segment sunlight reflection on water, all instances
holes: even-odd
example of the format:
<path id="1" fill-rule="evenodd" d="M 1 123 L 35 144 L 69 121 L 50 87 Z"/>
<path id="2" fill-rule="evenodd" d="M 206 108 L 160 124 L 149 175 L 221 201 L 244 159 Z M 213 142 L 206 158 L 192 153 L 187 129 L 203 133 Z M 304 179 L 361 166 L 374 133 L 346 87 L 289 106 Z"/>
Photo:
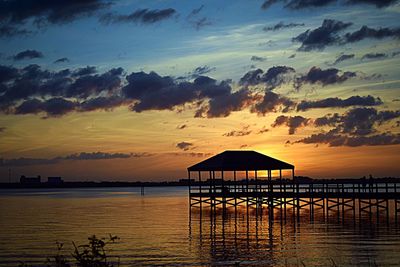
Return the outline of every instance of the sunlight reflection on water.
<path id="1" fill-rule="evenodd" d="M 144 197 L 140 195 L 140 188 L 100 188 L 78 189 L 14 190 L 0 190 L 0 266 L 17 266 L 19 261 L 40 265 L 44 263 L 47 256 L 56 254 L 55 245 L 56 240 L 65 242 L 65 250 L 70 252 L 72 247 L 71 242 L 86 243 L 87 237 L 94 234 L 98 236 L 118 235 L 121 239 L 119 243 L 112 246 L 111 255 L 119 256 L 123 266 L 181 265 L 196 266 L 206 266 L 210 265 L 229 266 L 233 265 L 284 266 L 400 266 L 400 229 L 392 224 L 377 224 L 373 222 L 365 221 L 355 223 L 351 220 L 337 221 L 334 216 L 327 221 L 319 215 L 311 224 L 305 211 L 299 223 L 289 216 L 286 222 L 279 219 L 278 212 L 274 223 L 270 223 L 266 214 L 256 214 L 254 210 L 240 209 L 236 213 L 232 210 L 226 213 L 219 212 L 215 215 L 207 211 L 200 213 L 196 209 L 189 215 L 187 189 L 183 187 L 146 188 Z"/>

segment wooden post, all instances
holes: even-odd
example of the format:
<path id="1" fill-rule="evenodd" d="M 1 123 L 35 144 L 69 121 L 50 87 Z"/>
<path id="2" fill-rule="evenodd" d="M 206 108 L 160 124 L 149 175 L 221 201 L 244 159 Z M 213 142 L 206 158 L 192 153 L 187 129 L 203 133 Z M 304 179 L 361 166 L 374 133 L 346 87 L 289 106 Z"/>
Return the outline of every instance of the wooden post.
<path id="1" fill-rule="evenodd" d="M 191 183 L 190 172 L 188 169 L 188 182 L 189 198 L 189 210 L 191 207 Z"/>

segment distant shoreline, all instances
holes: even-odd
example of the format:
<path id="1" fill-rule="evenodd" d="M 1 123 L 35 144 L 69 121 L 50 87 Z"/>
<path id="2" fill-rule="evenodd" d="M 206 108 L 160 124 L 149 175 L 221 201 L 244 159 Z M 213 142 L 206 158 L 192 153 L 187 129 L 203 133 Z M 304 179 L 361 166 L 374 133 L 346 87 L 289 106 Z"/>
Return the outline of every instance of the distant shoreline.
<path id="1" fill-rule="evenodd" d="M 69 181 L 58 184 L 53 184 L 45 182 L 38 184 L 7 183 L 0 183 L 0 189 L 29 189 L 62 188 L 94 188 L 117 187 L 161 187 L 184 186 L 189 186 L 188 181 L 173 181 L 151 182 L 119 182 L 105 181 L 101 182 L 87 181 L 83 181 L 67 182 Z M 353 178 L 331 179 L 314 179 L 307 177 L 296 177 L 295 180 L 287 179 L 282 181 L 290 183 L 292 182 L 305 184 L 312 183 L 353 183 L 358 181 L 360 183 L 370 183 L 370 178 Z M 391 182 L 399 182 L 400 178 L 388 177 L 382 178 L 373 178 L 374 182 L 390 183 Z M 199 185 L 199 182 L 191 180 L 191 186 Z M 208 180 L 200 183 L 205 186 L 209 184 Z M 258 183 L 266 183 L 269 181 L 262 180 L 258 180 Z M 236 182 L 238 184 L 245 183 L 244 179 Z M 280 180 L 273 180 L 272 183 L 278 183 Z M 233 183 L 233 181 L 226 180 L 225 183 Z M 253 179 L 249 180 L 251 184 L 255 182 Z M 217 181 L 215 182 L 219 183 L 222 181 Z"/>

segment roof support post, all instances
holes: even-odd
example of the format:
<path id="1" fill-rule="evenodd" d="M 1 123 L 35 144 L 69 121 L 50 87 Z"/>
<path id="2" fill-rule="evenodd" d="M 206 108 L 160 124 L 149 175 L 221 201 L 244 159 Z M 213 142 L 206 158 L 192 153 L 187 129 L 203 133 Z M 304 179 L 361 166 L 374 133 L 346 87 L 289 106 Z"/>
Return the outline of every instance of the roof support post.
<path id="1" fill-rule="evenodd" d="M 199 185 L 199 192 L 202 193 L 202 189 L 201 176 L 201 171 L 198 171 Z"/>

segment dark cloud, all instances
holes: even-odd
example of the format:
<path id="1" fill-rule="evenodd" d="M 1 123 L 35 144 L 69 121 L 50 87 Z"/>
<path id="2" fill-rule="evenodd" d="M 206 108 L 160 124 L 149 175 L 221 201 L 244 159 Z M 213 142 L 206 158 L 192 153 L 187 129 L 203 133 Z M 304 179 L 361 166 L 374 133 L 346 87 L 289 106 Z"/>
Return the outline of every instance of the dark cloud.
<path id="1" fill-rule="evenodd" d="M 380 105 L 383 103 L 379 97 L 375 98 L 375 97 L 369 95 L 367 96 L 352 96 L 346 99 L 342 99 L 335 97 L 314 101 L 301 101 L 297 106 L 297 111 L 305 111 L 309 109 L 318 108 L 340 108 L 352 106 L 375 106 Z"/>
<path id="2" fill-rule="evenodd" d="M 253 56 L 249 59 L 252 61 L 259 62 L 263 62 L 267 60 L 267 58 L 265 57 L 255 56 Z"/>
<path id="3" fill-rule="evenodd" d="M 335 65 L 341 62 L 352 59 L 356 56 L 353 54 L 344 54 L 340 55 L 334 62 L 333 65 Z"/>
<path id="4" fill-rule="evenodd" d="M 35 114 L 39 113 L 44 112 L 49 116 L 55 117 L 64 115 L 75 110 L 78 105 L 78 103 L 67 100 L 63 98 L 52 98 L 47 100 L 43 101 L 36 99 L 32 99 L 24 101 L 24 102 L 15 108 L 15 114 Z"/>
<path id="5" fill-rule="evenodd" d="M 361 59 L 363 60 L 366 59 L 379 59 L 386 58 L 388 55 L 384 53 L 366 53 L 368 54 L 364 54 Z"/>
<path id="6" fill-rule="evenodd" d="M 316 127 L 331 126 L 333 127 L 340 123 L 342 117 L 337 113 L 332 114 L 329 114 L 325 116 L 317 118 L 314 120 L 314 124 Z"/>
<path id="7" fill-rule="evenodd" d="M 268 9 L 269 8 L 274 4 L 279 2 L 284 3 L 284 8 L 293 9 L 293 10 L 309 8 L 315 8 L 325 6 L 337 1 L 338 0 L 266 0 L 262 5 L 263 10 L 264 9 Z"/>
<path id="8" fill-rule="evenodd" d="M 188 16 L 189 17 L 194 16 L 200 13 L 201 11 L 204 7 L 204 5 L 201 5 L 201 6 L 192 10 Z"/>
<path id="9" fill-rule="evenodd" d="M 284 66 L 274 66 L 270 68 L 265 73 L 260 69 L 252 70 L 248 72 L 240 79 L 239 84 L 245 86 L 256 85 L 261 84 L 265 84 L 268 90 L 271 90 L 279 86 L 288 81 L 286 78 L 287 73 L 288 74 L 296 72 L 292 67 Z"/>
<path id="10" fill-rule="evenodd" d="M 384 123 L 400 117 L 400 110 L 396 111 L 387 110 L 385 111 L 378 111 L 374 108 L 363 108 L 354 108 L 348 111 L 344 114 L 340 115 L 336 113 L 332 115 L 328 115 L 320 118 L 317 118 L 314 122 L 317 127 L 325 126 L 329 126 L 336 127 L 333 131 L 337 133 L 347 134 L 354 135 L 362 136 L 371 134 L 376 132 L 375 126 L 380 125 Z"/>
<path id="11" fill-rule="evenodd" d="M 400 51 L 394 51 L 396 52 L 392 52 L 391 57 L 394 57 L 400 54 Z"/>
<path id="12" fill-rule="evenodd" d="M 292 28 L 300 26 L 304 26 L 306 24 L 302 23 L 288 23 L 286 24 L 282 21 L 272 26 L 265 26 L 263 29 L 263 31 L 275 31 L 283 29 Z"/>
<path id="13" fill-rule="evenodd" d="M 19 73 L 18 69 L 14 68 L 15 67 L 0 65 L 0 83 L 7 82 L 16 78 L 19 74 Z"/>
<path id="14" fill-rule="evenodd" d="M 54 61 L 53 63 L 56 63 L 54 64 L 58 63 L 62 63 L 69 62 L 69 59 L 65 57 L 61 58 L 60 58 Z"/>
<path id="15" fill-rule="evenodd" d="M 331 68 L 323 70 L 315 66 L 310 69 L 308 73 L 304 75 L 297 78 L 295 82 L 295 87 L 298 88 L 305 84 L 319 84 L 323 86 L 334 84 L 341 83 L 349 79 L 357 76 L 358 75 L 354 72 L 347 71 L 342 73 L 339 69 Z"/>
<path id="16" fill-rule="evenodd" d="M 0 133 L 5 131 L 6 129 L 6 127 L 0 127 Z"/>
<path id="17" fill-rule="evenodd" d="M 228 137 L 236 137 L 245 136 L 251 134 L 252 131 L 248 128 L 250 127 L 248 124 L 247 126 L 243 126 L 241 130 L 233 130 L 229 132 L 223 134 L 223 136 Z"/>
<path id="18" fill-rule="evenodd" d="M 26 51 L 22 51 L 17 54 L 13 56 L 13 60 L 17 61 L 19 60 L 30 59 L 39 58 L 43 58 L 43 54 L 41 52 L 34 50 L 24 50 Z"/>
<path id="19" fill-rule="evenodd" d="M 28 19 L 34 19 L 36 23 L 42 23 L 44 22 L 58 24 L 69 22 L 79 17 L 89 15 L 96 11 L 105 7 L 109 6 L 109 3 L 97 0 L 89 0 L 81 1 L 75 0 L 71 1 L 67 0 L 52 1 L 40 0 L 26 0 L 22 3 L 18 0 L 12 0 L 8 1 L 0 1 L 0 22 L 13 23 L 20 24 L 18 23 L 23 23 Z"/>
<path id="20" fill-rule="evenodd" d="M 79 104 L 67 105 L 70 100 L 61 101 L 64 98 L 75 98 L 74 103 L 79 102 L 86 101 L 83 106 L 83 110 L 95 110 L 94 106 L 98 106 L 103 103 L 104 108 L 108 109 L 117 103 L 123 104 L 123 101 L 118 99 L 120 90 L 122 86 L 121 75 L 124 73 L 122 68 L 113 69 L 101 74 L 93 74 L 95 71 L 95 67 L 87 67 L 72 71 L 68 69 L 54 72 L 43 70 L 37 65 L 30 65 L 22 69 L 18 69 L 6 66 L 0 66 L 0 83 L 2 86 L 0 92 L 0 110 L 10 112 L 10 108 L 14 106 L 16 114 L 21 114 L 46 112 L 50 115 L 62 115 L 66 113 L 57 111 L 50 105 L 57 100 L 61 106 L 65 106 L 67 112 L 74 107 L 78 109 Z M 102 98 L 94 99 L 97 97 L 107 97 L 107 99 Z M 88 97 L 93 98 L 93 100 L 89 102 Z"/>
<path id="21" fill-rule="evenodd" d="M 368 4 L 376 6 L 378 8 L 380 8 L 388 6 L 393 4 L 399 1 L 397 0 L 346 0 L 346 3 L 349 4 Z"/>
<path id="22" fill-rule="evenodd" d="M 206 26 L 212 25 L 213 24 L 207 17 L 203 17 L 201 18 L 200 18 L 189 21 L 190 23 L 197 31 Z"/>
<path id="23" fill-rule="evenodd" d="M 385 27 L 377 29 L 371 28 L 367 26 L 362 26 L 360 29 L 351 33 L 346 33 L 344 36 L 344 42 L 349 43 L 357 42 L 367 38 L 372 39 L 380 39 L 392 37 L 393 38 L 400 38 L 400 28 L 389 28 Z"/>
<path id="24" fill-rule="evenodd" d="M 85 66 L 87 67 L 79 68 L 72 73 L 73 78 L 74 77 L 78 77 L 81 76 L 90 75 L 96 73 L 97 71 L 95 66 Z"/>
<path id="25" fill-rule="evenodd" d="M 322 50 L 327 46 L 340 43 L 342 38 L 337 34 L 341 31 L 347 28 L 353 24 L 351 23 L 347 23 L 340 21 L 328 19 L 325 19 L 320 27 L 313 30 L 307 30 L 291 40 L 302 43 L 298 50 L 301 51 Z"/>
<path id="26" fill-rule="evenodd" d="M 6 38 L 13 37 L 19 35 L 27 35 L 33 32 L 30 31 L 25 29 L 21 29 L 15 26 L 7 25 L 0 25 L 0 38 Z"/>
<path id="27" fill-rule="evenodd" d="M 206 74 L 212 72 L 216 70 L 216 68 L 215 67 L 211 67 L 207 65 L 203 65 L 205 66 L 200 66 L 195 68 L 192 72 L 189 72 L 189 77 L 193 79 Z"/>
<path id="28" fill-rule="evenodd" d="M 117 96 L 113 96 L 105 97 L 99 96 L 101 97 L 91 98 L 82 102 L 79 106 L 78 110 L 81 111 L 85 111 L 104 110 L 109 111 L 128 103 L 124 98 Z"/>
<path id="29" fill-rule="evenodd" d="M 235 101 L 239 94 L 231 93 L 231 88 L 228 83 L 223 81 L 219 83 L 215 80 L 206 76 L 199 76 L 192 82 L 178 82 L 168 75 L 163 77 L 154 72 L 147 73 L 141 72 L 129 74 L 127 77 L 128 84 L 122 89 L 123 94 L 128 98 L 137 100 L 137 102 L 131 106 L 131 111 L 140 112 L 147 110 L 171 110 L 186 103 L 201 102 L 207 99 L 211 101 L 218 101 L 222 99 L 229 101 Z M 214 99 L 220 97 L 218 100 Z"/>
<path id="30" fill-rule="evenodd" d="M 287 58 L 291 58 L 289 59 L 294 58 L 296 57 L 296 54 L 293 54 L 291 55 Z"/>
<path id="31" fill-rule="evenodd" d="M 255 101 L 257 97 L 253 95 L 251 91 L 247 89 L 241 89 L 241 90 L 234 92 L 230 94 L 225 94 L 211 98 L 209 102 L 208 109 L 205 115 L 209 118 L 218 117 L 225 117 L 229 116 L 231 112 L 235 111 L 239 111 L 244 109 L 252 105 Z M 205 117 L 203 115 L 199 117 Z"/>
<path id="32" fill-rule="evenodd" d="M 331 132 L 314 134 L 310 136 L 297 141 L 294 143 L 317 144 L 327 144 L 332 147 L 343 146 L 355 147 L 362 146 L 367 146 L 390 145 L 395 145 L 400 144 L 400 134 L 383 133 L 369 136 L 350 136 L 338 134 L 333 131 L 329 131 Z"/>
<path id="33" fill-rule="evenodd" d="M 82 153 L 77 153 L 58 158 L 56 159 L 65 160 L 95 160 L 114 159 L 122 159 L 129 158 L 133 156 L 137 157 L 138 154 L 115 153 L 97 152 L 80 152 Z"/>
<path id="34" fill-rule="evenodd" d="M 279 3 L 283 3 L 285 8 L 293 10 L 316 8 L 322 7 L 336 3 L 340 3 L 352 5 L 359 4 L 365 4 L 372 5 L 378 8 L 386 7 L 399 1 L 397 0 L 265 0 L 261 7 L 264 9 L 268 9 L 274 4 Z"/>
<path id="35" fill-rule="evenodd" d="M 185 141 L 178 143 L 177 142 L 176 147 L 184 151 L 189 151 L 187 150 L 193 149 L 193 144 L 188 142 L 183 142 Z"/>
<path id="36" fill-rule="evenodd" d="M 145 152 L 139 153 L 118 153 L 96 152 L 82 152 L 78 153 L 72 154 L 65 156 L 60 156 L 49 159 L 37 158 L 26 158 L 24 157 L 12 159 L 0 159 L 0 167 L 18 167 L 36 165 L 43 165 L 54 164 L 59 163 L 66 160 L 76 161 L 85 160 L 99 160 L 120 159 L 146 157 L 151 156 L 151 154 Z"/>
<path id="37" fill-rule="evenodd" d="M 285 112 L 289 111 L 290 109 L 294 107 L 295 103 L 296 102 L 294 102 L 288 98 L 278 94 L 271 91 L 266 91 L 263 98 L 261 102 L 259 102 L 253 106 L 252 111 L 259 114 L 264 115 L 267 113 L 280 111 Z"/>
<path id="38" fill-rule="evenodd" d="M 59 162 L 57 159 L 52 159 L 34 158 L 30 158 L 20 157 L 22 158 L 8 159 L 0 159 L 0 167 L 18 167 L 36 165 L 44 165 L 55 164 Z"/>
<path id="39" fill-rule="evenodd" d="M 128 15 L 121 15 L 110 13 L 103 15 L 100 19 L 101 22 L 105 24 L 118 23 L 130 23 L 128 22 L 147 24 L 152 24 L 164 20 L 171 18 L 175 13 L 176 15 L 176 10 L 171 8 L 165 9 L 158 10 L 158 9 L 153 10 L 145 9 L 139 9 Z"/>
<path id="40" fill-rule="evenodd" d="M 302 117 L 303 116 L 287 116 L 281 115 L 276 118 L 274 122 L 271 126 L 273 127 L 277 127 L 283 125 L 287 125 L 285 126 L 289 127 L 289 134 L 292 135 L 295 133 L 298 128 L 306 126 L 310 124 L 311 123 L 311 119 Z"/>
<path id="41" fill-rule="evenodd" d="M 32 21 L 35 26 L 42 27 L 48 24 L 62 24 L 67 23 L 79 18 L 92 15 L 97 11 L 109 6 L 111 3 L 99 0 L 87 0 L 83 1 L 75 0 L 71 1 L 67 0 L 50 1 L 46 0 L 26 0 L 22 1 L 18 0 L 11 0 L 7 1 L 0 1 L 0 37 L 11 37 L 17 35 L 26 34 L 30 32 L 22 28 L 26 23 Z"/>

